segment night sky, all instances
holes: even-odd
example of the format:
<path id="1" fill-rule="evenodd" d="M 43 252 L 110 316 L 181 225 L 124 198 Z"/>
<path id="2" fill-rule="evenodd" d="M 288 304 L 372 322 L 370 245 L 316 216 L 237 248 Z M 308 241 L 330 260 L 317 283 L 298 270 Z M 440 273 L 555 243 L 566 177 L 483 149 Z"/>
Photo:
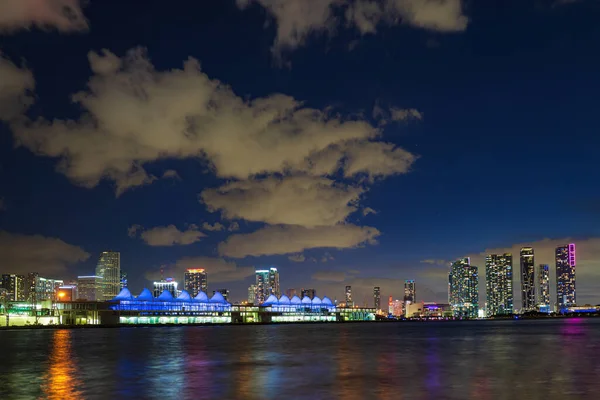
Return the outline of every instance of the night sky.
<path id="1" fill-rule="evenodd" d="M 164 273 L 181 281 L 184 268 L 207 268 L 210 290 L 230 288 L 233 300 L 244 300 L 256 267 L 276 266 L 280 271 L 282 289 L 315 287 L 319 296 L 343 299 L 344 285 L 352 285 L 356 302 L 371 301 L 373 286 L 381 286 L 382 297 L 401 297 L 405 278 L 417 281 L 417 301 L 447 301 L 448 261 L 467 255 L 480 269 L 480 297 L 484 301 L 484 253 L 511 251 L 515 260 L 515 306 L 520 309 L 519 247 L 533 245 L 537 263 L 551 264 L 551 286 L 555 289 L 554 246 L 572 241 L 577 244 L 577 303 L 600 303 L 600 192 L 598 95 L 600 85 L 600 1 L 485 0 L 428 2 L 420 0 L 200 0 L 117 0 L 92 0 L 82 7 L 77 0 L 0 0 L 0 273 L 39 272 L 46 276 L 66 279 L 93 273 L 98 255 L 103 250 L 121 251 L 121 268 L 127 272 L 134 294 Z M 70 6 L 70 20 L 60 14 L 62 6 Z"/>

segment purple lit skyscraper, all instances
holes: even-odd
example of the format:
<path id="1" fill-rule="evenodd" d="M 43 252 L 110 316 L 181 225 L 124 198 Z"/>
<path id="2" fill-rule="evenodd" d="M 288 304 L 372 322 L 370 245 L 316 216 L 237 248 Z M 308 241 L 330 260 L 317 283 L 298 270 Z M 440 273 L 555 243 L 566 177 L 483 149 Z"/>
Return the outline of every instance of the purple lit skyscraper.
<path id="1" fill-rule="evenodd" d="M 571 244 L 567 245 L 556 247 L 556 270 L 557 292 L 557 305 L 559 309 L 576 305 L 576 288 L 575 269 L 576 265 L 575 244 Z"/>

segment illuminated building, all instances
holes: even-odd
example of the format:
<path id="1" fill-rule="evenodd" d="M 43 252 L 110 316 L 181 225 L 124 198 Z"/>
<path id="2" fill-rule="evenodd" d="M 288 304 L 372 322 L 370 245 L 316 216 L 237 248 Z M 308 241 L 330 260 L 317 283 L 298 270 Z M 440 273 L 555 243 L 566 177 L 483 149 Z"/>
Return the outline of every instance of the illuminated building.
<path id="1" fill-rule="evenodd" d="M 25 282 L 25 278 L 23 275 L 11 274 L 3 274 L 2 277 L 2 286 L 7 292 L 8 298 L 12 301 L 26 301 Z"/>
<path id="2" fill-rule="evenodd" d="M 406 280 L 404 284 L 404 303 L 411 302 L 413 303 L 416 302 L 416 292 L 415 281 L 413 280 Z"/>
<path id="3" fill-rule="evenodd" d="M 451 306 L 448 304 L 444 304 L 429 302 L 422 303 L 422 308 L 421 317 L 431 318 L 435 318 L 452 317 L 453 315 Z"/>
<path id="4" fill-rule="evenodd" d="M 153 289 L 154 297 L 158 297 L 165 291 L 169 292 L 173 297 L 177 297 L 177 291 L 178 283 L 171 278 L 165 278 L 167 279 L 157 282 L 153 282 Z"/>
<path id="5" fill-rule="evenodd" d="M 200 292 L 207 292 L 207 272 L 203 269 L 187 269 L 184 274 L 184 288 L 193 298 Z"/>
<path id="6" fill-rule="evenodd" d="M 254 285 L 250 285 L 248 289 L 248 303 L 253 304 L 254 304 L 256 296 L 256 286 Z"/>
<path id="7" fill-rule="evenodd" d="M 396 300 L 392 302 L 391 311 L 390 313 L 395 317 L 400 317 L 404 315 L 404 302 L 400 300 Z"/>
<path id="8" fill-rule="evenodd" d="M 103 278 L 98 276 L 79 276 L 77 285 L 78 289 L 78 295 L 77 299 L 92 301 L 103 301 Z"/>
<path id="9" fill-rule="evenodd" d="M 288 288 L 285 293 L 285 295 L 289 298 L 291 298 L 296 295 L 296 289 L 292 288 Z"/>
<path id="10" fill-rule="evenodd" d="M 213 296 L 217 293 L 221 293 L 223 297 L 227 302 L 228 300 L 229 294 L 229 290 L 227 289 L 217 289 L 219 290 L 213 291 Z"/>
<path id="11" fill-rule="evenodd" d="M 313 288 L 308 288 L 306 289 L 302 288 L 301 291 L 301 298 L 308 297 L 311 299 L 313 299 L 316 295 L 316 290 Z"/>
<path id="12" fill-rule="evenodd" d="M 391 296 L 389 296 L 388 303 L 388 314 L 393 315 L 393 297 Z"/>
<path id="13" fill-rule="evenodd" d="M 380 287 L 374 287 L 373 291 L 374 303 L 374 308 L 377 310 L 379 310 L 381 305 L 381 298 L 380 291 Z"/>
<path id="14" fill-rule="evenodd" d="M 556 268 L 557 290 L 557 304 L 560 310 L 566 307 L 571 307 L 576 305 L 576 288 L 575 271 L 576 265 L 575 244 L 569 244 L 567 245 L 556 247 Z"/>
<path id="15" fill-rule="evenodd" d="M 536 310 L 535 293 L 535 274 L 534 253 L 534 249 L 530 247 L 525 247 L 520 249 L 520 272 L 521 276 L 522 308 L 523 312 Z"/>
<path id="16" fill-rule="evenodd" d="M 56 293 L 57 301 L 62 302 L 70 302 L 74 301 L 77 297 L 77 287 L 74 285 L 63 285 L 58 288 Z"/>
<path id="17" fill-rule="evenodd" d="M 512 254 L 507 253 L 503 254 L 488 254 L 485 261 L 486 265 L 486 313 L 489 318 L 495 315 L 510 314 L 514 313 L 513 298 L 513 277 Z"/>
<path id="18" fill-rule="evenodd" d="M 128 282 L 127 273 L 122 270 L 120 272 L 120 288 L 121 290 L 124 288 L 128 287 Z"/>
<path id="19" fill-rule="evenodd" d="M 545 264 L 540 264 L 538 267 L 538 278 L 537 299 L 538 309 L 543 312 L 549 312 L 551 303 L 550 302 L 550 293 L 549 270 L 549 265 Z"/>
<path id="20" fill-rule="evenodd" d="M 26 296 L 27 301 L 34 304 L 38 302 L 55 300 L 56 289 L 64 284 L 64 280 L 60 280 L 50 279 L 42 277 L 37 273 L 33 272 L 28 274 L 25 289 L 27 293 Z"/>
<path id="21" fill-rule="evenodd" d="M 268 296 L 269 280 L 269 270 L 255 270 L 255 284 L 256 288 L 255 301 L 256 304 L 261 304 L 265 301 Z"/>
<path id="22" fill-rule="evenodd" d="M 280 297 L 281 295 L 280 282 L 279 273 L 277 269 L 278 268 L 272 267 L 269 270 L 269 286 L 268 295 L 275 295 L 276 297 Z"/>
<path id="23" fill-rule="evenodd" d="M 120 262 L 120 252 L 106 251 L 101 253 L 100 257 L 97 264 L 95 276 L 103 277 L 103 300 L 109 300 L 113 298 L 119 293 L 121 285 Z"/>
<path id="24" fill-rule="evenodd" d="M 452 307 L 453 313 L 455 317 L 464 318 L 477 318 L 478 314 L 478 302 L 479 298 L 478 285 L 478 271 L 476 266 L 470 266 L 470 258 L 463 258 L 452 263 L 449 275 L 449 303 Z"/>
<path id="25" fill-rule="evenodd" d="M 352 291 L 351 286 L 346 286 L 345 289 L 345 299 L 346 307 L 353 307 L 352 295 Z"/>

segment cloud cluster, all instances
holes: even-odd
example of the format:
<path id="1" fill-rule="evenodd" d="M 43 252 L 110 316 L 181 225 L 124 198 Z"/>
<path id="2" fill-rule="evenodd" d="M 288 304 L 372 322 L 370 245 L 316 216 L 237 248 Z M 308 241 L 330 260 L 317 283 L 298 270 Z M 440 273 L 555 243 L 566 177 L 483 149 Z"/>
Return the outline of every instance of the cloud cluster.
<path id="1" fill-rule="evenodd" d="M 88 26 L 87 22 L 82 10 L 80 0 L 0 0 L 0 32 L 5 31 L 9 32 L 21 29 L 26 29 L 34 26 L 44 29 L 51 28 L 66 32 L 86 30 Z"/>
<path id="2" fill-rule="evenodd" d="M 170 225 L 162 227 L 155 227 L 150 229 L 144 230 L 144 228 L 138 225 L 134 225 L 128 229 L 128 235 L 131 237 L 135 237 L 139 234 L 140 238 L 147 244 L 151 246 L 164 246 L 189 245 L 197 242 L 207 235 L 200 231 L 196 225 L 190 225 L 186 231 L 180 231 L 175 225 Z"/>
<path id="3" fill-rule="evenodd" d="M 84 249 L 67 243 L 59 239 L 46 237 L 39 235 L 29 235 L 15 234 L 3 231 L 0 231 L 0 257 L 3 267 L 3 273 L 11 273 L 26 274 L 30 272 L 38 272 L 41 274 L 47 274 L 53 277 L 62 274 L 66 271 L 67 266 L 87 260 L 90 256 Z"/>
<path id="4" fill-rule="evenodd" d="M 35 86 L 34 78 L 31 72 L 24 68 L 20 68 L 10 61 L 2 57 L 2 53 L 0 51 L 0 120 L 10 120 L 18 116 L 34 102 L 31 93 Z"/>
<path id="5" fill-rule="evenodd" d="M 276 20 L 277 32 L 272 50 L 276 56 L 280 56 L 282 51 L 292 50 L 304 45 L 311 34 L 318 33 L 324 33 L 332 35 L 342 26 L 356 28 L 362 35 L 375 33 L 380 25 L 396 25 L 400 23 L 419 28 L 441 32 L 454 32 L 466 30 L 468 19 L 464 14 L 461 0 L 321 0 L 317 1 L 295 0 L 237 0 L 238 7 L 243 9 L 254 3 L 258 4 L 266 9 L 269 14 Z"/>

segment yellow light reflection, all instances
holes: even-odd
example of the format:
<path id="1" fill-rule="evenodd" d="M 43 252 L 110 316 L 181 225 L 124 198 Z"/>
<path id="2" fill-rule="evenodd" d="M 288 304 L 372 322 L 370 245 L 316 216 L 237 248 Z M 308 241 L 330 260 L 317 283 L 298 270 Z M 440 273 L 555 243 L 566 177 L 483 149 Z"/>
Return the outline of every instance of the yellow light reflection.
<path id="1" fill-rule="evenodd" d="M 53 336 L 52 351 L 50 355 L 48 371 L 44 377 L 44 381 L 42 388 L 44 394 L 44 398 L 61 400 L 68 399 L 77 399 L 84 398 L 80 389 L 81 383 L 77 378 L 76 359 L 72 351 L 71 343 L 72 339 L 72 331 L 68 330 L 55 330 Z"/>

